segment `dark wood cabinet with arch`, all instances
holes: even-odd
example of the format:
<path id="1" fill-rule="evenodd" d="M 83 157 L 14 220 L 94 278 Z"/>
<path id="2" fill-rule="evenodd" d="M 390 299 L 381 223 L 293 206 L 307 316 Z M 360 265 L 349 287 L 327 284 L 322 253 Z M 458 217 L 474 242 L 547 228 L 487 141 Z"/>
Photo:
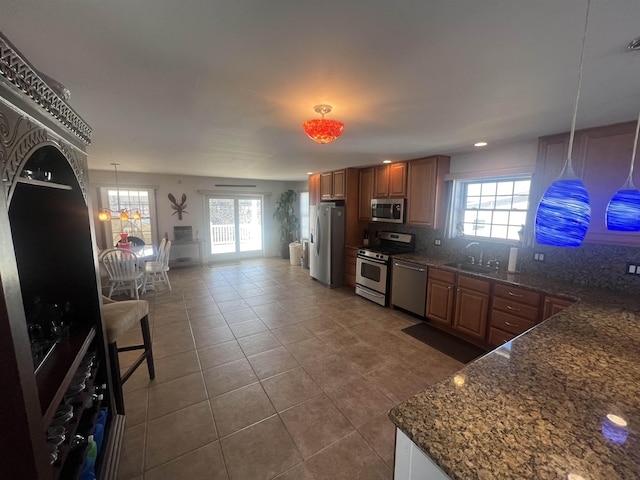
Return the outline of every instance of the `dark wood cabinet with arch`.
<path id="1" fill-rule="evenodd" d="M 0 33 L 0 50 L 4 63 L 0 63 L 0 166 L 3 189 L 0 198 L 0 384 L 2 388 L 0 395 L 0 468 L 3 478 L 46 479 L 79 479 L 88 448 L 82 440 L 94 432 L 95 421 L 103 422 L 101 448 L 95 462 L 94 471 L 98 479 L 115 479 L 125 417 L 115 414 L 101 309 L 100 283 L 92 211 L 87 190 L 86 146 L 90 143 L 91 129 L 40 77 L 19 52 Z M 56 435 L 53 426 L 64 427 L 64 439 Z"/>

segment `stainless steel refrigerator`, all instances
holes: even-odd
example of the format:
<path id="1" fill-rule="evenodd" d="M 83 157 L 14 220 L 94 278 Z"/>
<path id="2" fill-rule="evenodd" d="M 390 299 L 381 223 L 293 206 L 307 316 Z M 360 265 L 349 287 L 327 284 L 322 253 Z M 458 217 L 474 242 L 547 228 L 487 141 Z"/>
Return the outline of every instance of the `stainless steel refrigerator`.
<path id="1" fill-rule="evenodd" d="M 317 206 L 310 206 L 310 276 L 331 288 L 342 286 L 344 281 L 344 247 L 345 225 L 345 208 L 331 203 L 322 203 Z"/>

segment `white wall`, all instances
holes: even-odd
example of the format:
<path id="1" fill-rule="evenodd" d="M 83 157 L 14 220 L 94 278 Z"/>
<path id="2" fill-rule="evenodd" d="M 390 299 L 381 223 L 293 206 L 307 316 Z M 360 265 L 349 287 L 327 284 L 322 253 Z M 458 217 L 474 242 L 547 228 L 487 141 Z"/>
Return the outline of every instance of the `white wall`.
<path id="1" fill-rule="evenodd" d="M 296 191 L 307 190 L 307 182 L 291 182 L 220 178 L 125 172 L 118 170 L 118 182 L 120 187 L 130 186 L 137 187 L 155 188 L 158 226 L 158 233 L 161 237 L 166 232 L 172 240 L 174 226 L 193 226 L 194 237 L 198 230 L 200 239 L 205 239 L 208 226 L 205 208 L 204 194 L 197 191 L 233 194 L 251 194 L 264 195 L 264 255 L 268 257 L 280 255 L 278 223 L 273 220 L 274 205 L 281 193 L 290 188 Z M 99 205 L 97 187 L 115 187 L 115 175 L 113 171 L 89 170 L 90 194 L 95 216 L 96 232 L 99 247 L 104 248 L 102 231 L 97 216 Z M 169 192 L 179 200 L 184 192 L 187 197 L 187 213 L 183 213 L 182 221 L 178 220 L 178 215 L 172 215 L 174 211 L 168 198 Z M 216 187 L 215 184 L 254 185 L 256 187 Z"/>
<path id="2" fill-rule="evenodd" d="M 508 175 L 530 173 L 534 173 L 537 154 L 538 139 L 534 139 L 529 141 L 507 145 L 499 146 L 494 148 L 490 146 L 481 148 L 471 153 L 451 157 L 450 173 L 446 178 L 451 180 L 469 178 L 479 178 L 500 175 Z"/>

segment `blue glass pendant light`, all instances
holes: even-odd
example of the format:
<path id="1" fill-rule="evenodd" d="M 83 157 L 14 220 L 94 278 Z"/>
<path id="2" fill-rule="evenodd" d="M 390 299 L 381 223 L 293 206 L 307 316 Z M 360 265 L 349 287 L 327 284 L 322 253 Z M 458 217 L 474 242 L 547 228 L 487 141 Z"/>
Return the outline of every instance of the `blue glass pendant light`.
<path id="1" fill-rule="evenodd" d="M 549 187 L 541 198 L 537 211 L 535 221 L 535 239 L 538 244 L 566 247 L 580 247 L 586 235 L 590 221 L 591 211 L 589 197 L 583 182 L 574 173 L 571 162 L 572 152 L 582 76 L 584 51 L 588 21 L 590 0 L 588 0 L 580 60 L 577 94 L 575 103 L 566 162 L 561 174 Z"/>
<path id="2" fill-rule="evenodd" d="M 609 203 L 606 210 L 606 224 L 608 230 L 621 231 L 640 231 L 640 192 L 635 186 L 632 179 L 639 132 L 640 128 L 640 114 L 639 116 L 636 129 L 629 175 L 625 184 L 616 193 L 612 198 Z"/>

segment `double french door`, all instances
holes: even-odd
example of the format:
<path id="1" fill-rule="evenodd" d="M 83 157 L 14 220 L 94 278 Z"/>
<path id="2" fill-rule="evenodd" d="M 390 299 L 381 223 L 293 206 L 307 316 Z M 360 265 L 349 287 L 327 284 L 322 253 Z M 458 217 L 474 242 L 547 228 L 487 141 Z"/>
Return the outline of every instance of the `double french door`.
<path id="1" fill-rule="evenodd" d="M 207 196 L 209 231 L 209 247 L 207 251 L 210 260 L 228 260 L 246 257 L 263 256 L 263 200 L 261 196 L 240 196 L 227 195 L 223 196 Z"/>

